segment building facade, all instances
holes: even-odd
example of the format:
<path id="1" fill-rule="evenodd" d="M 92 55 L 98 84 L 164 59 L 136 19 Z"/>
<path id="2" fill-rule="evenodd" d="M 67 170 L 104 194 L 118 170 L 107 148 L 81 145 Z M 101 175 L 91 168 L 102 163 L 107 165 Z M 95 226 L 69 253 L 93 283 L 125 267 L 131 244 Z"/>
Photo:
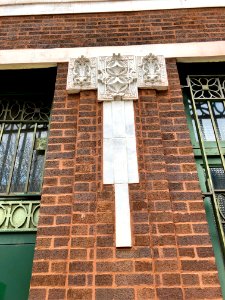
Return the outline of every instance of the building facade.
<path id="1" fill-rule="evenodd" d="M 225 136 L 225 63 L 225 5 L 219 0 L 215 2 L 177 1 L 125 0 L 113 1 L 1 0 L 0 8 L 0 177 L 0 298 L 6 300 L 47 299 L 110 300 L 185 299 L 223 299 L 225 295 L 224 244 L 225 200 L 225 162 L 224 158 Z"/>

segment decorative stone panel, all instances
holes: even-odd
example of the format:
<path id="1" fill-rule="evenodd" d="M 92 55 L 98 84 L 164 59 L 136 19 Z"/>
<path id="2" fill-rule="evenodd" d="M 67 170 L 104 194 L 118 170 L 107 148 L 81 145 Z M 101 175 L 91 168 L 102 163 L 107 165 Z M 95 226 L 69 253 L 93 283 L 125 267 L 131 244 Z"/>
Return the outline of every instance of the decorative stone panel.
<path id="1" fill-rule="evenodd" d="M 113 54 L 113 56 L 99 57 L 98 64 L 98 101 L 110 100 L 108 101 L 117 100 L 133 100 L 138 98 L 137 79 L 136 65 L 134 56 L 124 56 Z"/>
<path id="2" fill-rule="evenodd" d="M 89 58 L 82 56 L 78 58 L 71 58 L 69 64 L 67 82 L 67 89 L 68 93 L 78 93 L 82 90 L 98 89 L 98 101 L 127 100 L 134 100 L 138 99 L 138 88 L 154 89 L 159 90 L 166 90 L 168 87 L 168 83 L 165 60 L 164 56 L 157 56 L 151 53 L 146 56 L 133 56 L 125 55 L 125 56 L 113 54 L 112 56 L 101 56 L 97 58 Z"/>
<path id="3" fill-rule="evenodd" d="M 168 82 L 166 69 L 165 60 L 163 56 L 158 56 L 151 54 L 148 55 L 143 57 L 137 57 L 138 83 L 137 83 L 139 88 L 153 89 L 160 90 L 166 90 L 168 87 Z"/>
<path id="4" fill-rule="evenodd" d="M 72 94 L 73 93 L 78 93 L 82 90 L 89 90 L 96 89 L 97 87 L 97 74 L 96 76 L 97 68 L 97 59 L 95 58 L 90 58 L 90 59 L 83 56 L 82 56 L 78 58 L 71 58 L 69 62 L 69 67 L 67 81 L 67 89 L 68 93 Z"/>
<path id="5" fill-rule="evenodd" d="M 82 56 L 78 58 L 70 60 L 68 73 L 67 88 L 68 93 L 77 93 L 82 90 L 98 89 L 98 101 L 104 101 L 103 106 L 103 184 L 114 184 L 115 190 L 116 247 L 132 247 L 130 216 L 129 191 L 128 183 L 138 183 L 139 181 L 135 128 L 133 101 L 138 99 L 138 87 L 143 88 L 163 90 L 167 89 L 168 85 L 165 60 L 162 56 L 157 56 L 150 54 L 144 57 L 127 56 L 113 54 L 112 56 L 102 56 L 98 58 L 86 58 Z"/>

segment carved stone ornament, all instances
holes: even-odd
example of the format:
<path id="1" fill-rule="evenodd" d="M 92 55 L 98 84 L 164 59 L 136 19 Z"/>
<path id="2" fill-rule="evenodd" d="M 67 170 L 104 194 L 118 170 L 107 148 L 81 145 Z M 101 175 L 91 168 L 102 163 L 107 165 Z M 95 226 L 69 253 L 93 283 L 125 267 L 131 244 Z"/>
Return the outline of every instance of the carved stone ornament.
<path id="1" fill-rule="evenodd" d="M 67 87 L 68 93 L 75 93 L 81 90 L 98 89 L 98 101 L 104 101 L 103 106 L 103 184 L 114 184 L 115 192 L 116 247 L 132 247 L 132 242 L 131 226 L 130 217 L 129 184 L 135 183 L 139 183 L 138 165 L 135 128 L 135 117 L 134 113 L 133 100 L 138 99 L 138 87 L 144 88 L 164 90 L 168 86 L 165 62 L 164 57 L 151 54 L 144 57 L 124 56 L 113 54 L 113 56 L 98 57 L 98 64 L 96 59 L 82 57 L 70 60 Z"/>
<path id="2" fill-rule="evenodd" d="M 165 60 L 163 56 L 157 56 L 150 53 L 150 54 L 144 57 L 137 57 L 138 77 L 138 87 L 140 88 L 153 89 L 162 90 L 166 90 L 168 87 L 168 82 L 166 69 Z"/>
<path id="3" fill-rule="evenodd" d="M 82 90 L 87 90 L 96 89 L 97 87 L 96 83 L 97 79 L 96 73 L 97 71 L 97 59 L 95 58 L 90 58 L 90 59 L 83 56 L 80 57 L 75 59 L 70 59 L 69 64 L 68 74 L 67 81 L 67 89 L 68 93 L 77 93 L 81 91 Z"/>
<path id="4" fill-rule="evenodd" d="M 113 56 L 99 57 L 98 66 L 98 101 L 111 100 L 133 100 L 138 98 L 137 79 L 136 67 L 135 60 L 135 56 L 124 56 L 113 54 Z"/>
<path id="5" fill-rule="evenodd" d="M 123 100 L 134 100 L 138 99 L 138 88 L 165 90 L 168 88 L 168 83 L 165 60 L 163 56 L 157 56 L 151 53 L 146 56 L 123 56 L 119 54 L 113 54 L 113 56 L 107 56 L 95 58 L 87 58 L 83 56 L 70 59 L 69 63 L 67 83 L 67 89 L 68 93 L 77 93 L 84 90 L 98 89 L 98 101 Z"/>

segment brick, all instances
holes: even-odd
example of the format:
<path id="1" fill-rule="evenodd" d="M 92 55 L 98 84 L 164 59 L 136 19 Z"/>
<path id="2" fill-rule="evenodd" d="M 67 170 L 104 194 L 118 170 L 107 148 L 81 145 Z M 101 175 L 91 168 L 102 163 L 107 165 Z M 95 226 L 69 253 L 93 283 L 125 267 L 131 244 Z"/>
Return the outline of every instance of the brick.
<path id="1" fill-rule="evenodd" d="M 93 263 L 91 262 L 71 262 L 70 265 L 70 272 L 92 272 L 93 270 Z"/>
<path id="2" fill-rule="evenodd" d="M 133 300 L 135 299 L 134 290 L 130 288 L 124 288 L 118 289 L 120 288 L 114 289 L 109 289 L 103 288 L 105 289 L 96 289 L 96 294 L 95 292 L 96 298 L 96 300 L 122 300 L 120 299 L 127 300 Z"/>
<path id="3" fill-rule="evenodd" d="M 36 243 L 36 247 L 40 249 L 43 248 L 49 248 L 51 245 L 52 239 L 50 238 L 45 238 L 37 237 Z"/>
<path id="4" fill-rule="evenodd" d="M 148 261 L 135 261 L 135 271 L 138 272 L 143 272 L 148 271 L 148 272 L 152 271 L 152 263 Z"/>
<path id="5" fill-rule="evenodd" d="M 72 220 L 71 216 L 57 216 L 56 219 L 56 225 L 62 225 L 60 224 L 66 225 L 70 225 L 71 223 L 71 218 Z"/>
<path id="6" fill-rule="evenodd" d="M 166 258 L 170 258 L 177 257 L 177 249 L 175 248 L 164 248 L 162 249 L 163 253 L 163 256 Z"/>
<path id="7" fill-rule="evenodd" d="M 44 274 L 46 275 L 41 274 L 43 275 L 33 275 L 31 284 L 34 286 L 64 286 L 65 284 L 66 276 L 62 275 L 50 275 Z"/>
<path id="8" fill-rule="evenodd" d="M 195 253 L 193 248 L 179 248 L 179 255 L 182 257 L 188 257 L 193 258 L 195 257 Z"/>
<path id="9" fill-rule="evenodd" d="M 211 247 L 198 247 L 197 249 L 196 247 L 197 253 L 197 255 L 201 258 L 215 257 L 214 256 L 213 248 Z"/>
<path id="10" fill-rule="evenodd" d="M 138 289 L 137 295 L 138 299 L 137 297 L 138 300 L 144 300 L 142 299 L 149 300 L 154 299 L 155 297 L 155 290 L 150 288 L 144 288 L 142 289 Z"/>
<path id="11" fill-rule="evenodd" d="M 114 224 L 100 224 L 98 225 L 97 226 L 97 233 L 100 234 L 113 234 L 114 232 Z"/>
<path id="12" fill-rule="evenodd" d="M 160 224 L 157 226 L 159 233 L 173 233 L 174 231 L 174 225 L 173 223 L 170 223 L 166 224 Z"/>
<path id="13" fill-rule="evenodd" d="M 60 225 L 62 226 L 48 227 L 40 227 L 38 228 L 38 232 L 40 236 L 67 236 L 69 233 L 69 228 L 70 230 L 69 226 L 64 226 Z"/>
<path id="14" fill-rule="evenodd" d="M 159 261 L 155 261 L 155 268 L 156 272 L 166 272 L 177 271 L 178 269 L 178 261 L 174 260 L 157 260 Z"/>
<path id="15" fill-rule="evenodd" d="M 75 289 L 69 288 L 71 289 L 68 289 L 67 295 L 67 299 L 70 300 L 90 300 L 94 299 L 92 297 L 92 290 L 90 289 L 85 288 L 83 289 Z"/>
<path id="16" fill-rule="evenodd" d="M 64 247 L 68 246 L 69 242 L 70 242 L 69 238 L 65 238 L 67 237 L 63 238 L 55 238 L 54 241 L 54 247 L 58 248 L 59 247 Z"/>
<path id="17" fill-rule="evenodd" d="M 41 299 L 45 299 L 47 291 L 46 290 L 46 289 L 35 288 L 31 288 L 29 294 L 29 299 L 32 300 Z"/>
<path id="18" fill-rule="evenodd" d="M 104 261 L 106 262 L 97 262 L 96 267 L 98 272 L 128 272 L 133 271 L 133 262 L 131 261 L 120 261 L 110 262 Z"/>
<path id="19" fill-rule="evenodd" d="M 58 249 L 46 250 L 42 250 L 36 249 L 34 258 L 37 259 L 43 259 L 47 260 L 48 259 L 52 259 L 56 260 L 67 259 L 68 255 L 68 250 L 66 249 Z"/>
<path id="20" fill-rule="evenodd" d="M 89 248 L 94 246 L 95 241 L 93 237 L 74 237 L 76 238 L 72 238 L 71 245 L 72 247 L 76 246 L 74 247 L 85 248 Z"/>
<path id="21" fill-rule="evenodd" d="M 149 274 L 136 274 L 132 275 L 116 275 L 115 277 L 115 281 L 117 286 L 133 286 L 138 285 L 138 286 L 143 284 L 144 285 L 152 285 L 153 283 L 153 276 Z"/>
<path id="22" fill-rule="evenodd" d="M 203 274 L 202 277 L 202 281 L 204 285 L 219 285 L 219 283 L 218 274 L 216 273 L 214 274 Z"/>
<path id="23" fill-rule="evenodd" d="M 85 286 L 86 284 L 86 276 L 84 275 L 70 275 L 68 281 L 70 286 Z"/>
<path id="24" fill-rule="evenodd" d="M 89 183 L 75 183 L 74 186 L 74 190 L 77 191 L 81 192 L 82 190 L 84 192 L 89 191 Z"/>
<path id="25" fill-rule="evenodd" d="M 185 295 L 186 299 L 216 299 L 221 298 L 221 291 L 220 287 L 212 288 L 214 287 L 208 287 L 206 288 L 202 288 L 204 289 L 198 288 L 187 288 L 183 291 L 185 291 Z"/>
<path id="26" fill-rule="evenodd" d="M 98 236 L 97 239 L 97 247 L 112 247 L 113 245 L 113 237 L 109 236 Z"/>
<path id="27" fill-rule="evenodd" d="M 65 299 L 66 291 L 65 289 L 61 289 L 53 288 L 55 289 L 50 289 L 48 295 L 48 300 L 64 299 Z M 38 299 L 40 298 L 35 298 Z"/>
<path id="28" fill-rule="evenodd" d="M 163 274 L 162 277 L 163 284 L 166 286 L 173 286 L 180 285 L 181 283 L 180 274 L 175 274 L 172 273 L 168 274 Z"/>
<path id="29" fill-rule="evenodd" d="M 180 288 L 159 288 L 155 289 L 157 290 L 157 295 L 158 299 L 169 299 L 171 296 L 172 294 L 173 299 L 178 299 L 176 300 L 184 299 L 183 296 L 182 289 Z"/>
<path id="30" fill-rule="evenodd" d="M 150 241 L 150 240 L 149 236 L 143 235 L 139 236 L 136 236 L 135 239 L 135 246 L 145 246 L 149 245 Z"/>
<path id="31" fill-rule="evenodd" d="M 87 258 L 87 250 L 85 249 L 71 249 L 70 253 L 70 257 L 71 259 L 75 259 L 82 260 Z"/>
<path id="32" fill-rule="evenodd" d="M 192 233 L 192 229 L 191 224 L 176 224 L 176 232 L 179 234 L 188 234 Z"/>
<path id="33" fill-rule="evenodd" d="M 33 265 L 32 271 L 35 273 L 39 273 L 48 272 L 49 268 L 49 263 L 47 262 L 42 262 L 36 261 L 38 262 L 34 262 Z"/>
<path id="34" fill-rule="evenodd" d="M 103 248 L 99 248 L 101 249 L 97 249 L 97 255 L 96 253 L 97 259 L 101 259 L 112 258 L 113 256 L 113 250 L 109 248 L 110 249 Z"/>
<path id="35" fill-rule="evenodd" d="M 162 235 L 158 236 L 153 236 L 153 241 L 154 245 L 162 246 L 175 245 L 176 245 L 176 243 L 175 236 L 169 235 L 165 235 L 161 236 Z"/>
<path id="36" fill-rule="evenodd" d="M 192 260 L 183 260 L 185 261 L 181 261 L 181 265 L 183 270 L 186 271 L 195 271 L 193 272 L 202 271 L 215 271 L 216 269 L 216 267 L 214 261 L 209 261 L 208 259 L 207 263 L 203 260 L 204 261 Z"/>
<path id="37" fill-rule="evenodd" d="M 95 285 L 98 286 L 111 286 L 113 281 L 113 276 L 108 274 L 103 274 L 105 275 L 96 275 L 95 278 Z"/>
<path id="38" fill-rule="evenodd" d="M 199 275 L 197 274 L 182 274 L 181 277 L 182 275 L 182 280 L 184 285 L 189 286 L 195 285 L 199 285 Z"/>
<path id="39" fill-rule="evenodd" d="M 197 235 L 193 236 L 181 236 L 177 238 L 178 242 L 178 245 L 184 246 L 189 245 L 208 245 L 212 242 L 210 242 L 210 237 L 207 235 Z"/>
<path id="40" fill-rule="evenodd" d="M 149 232 L 149 225 L 147 224 L 134 224 L 134 234 L 145 234 Z"/>

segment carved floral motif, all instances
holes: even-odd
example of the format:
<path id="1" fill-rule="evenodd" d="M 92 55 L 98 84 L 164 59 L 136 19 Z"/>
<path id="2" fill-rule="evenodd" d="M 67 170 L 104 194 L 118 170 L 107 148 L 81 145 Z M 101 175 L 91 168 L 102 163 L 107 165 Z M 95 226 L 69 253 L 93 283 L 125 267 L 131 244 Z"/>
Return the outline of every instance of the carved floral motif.
<path id="1" fill-rule="evenodd" d="M 139 56 L 136 57 L 127 55 L 123 56 L 119 54 L 118 55 L 99 57 L 97 62 L 97 58 L 87 58 L 83 56 L 76 58 L 70 59 L 69 66 L 67 84 L 67 89 L 68 93 L 77 93 L 82 90 L 98 89 L 98 101 L 111 100 L 134 100 L 138 98 L 138 88 L 165 90 L 168 88 L 168 81 L 164 56 L 157 56 L 151 53 L 148 55 L 143 57 Z"/>
<path id="2" fill-rule="evenodd" d="M 160 79 L 160 64 L 158 59 L 157 56 L 156 56 L 151 53 L 143 58 L 142 61 L 142 65 L 141 65 L 143 73 L 143 78 L 145 83 L 154 83 Z"/>
<path id="3" fill-rule="evenodd" d="M 80 58 L 76 59 L 74 63 L 73 74 L 73 83 L 81 86 L 90 84 L 91 80 L 91 64 L 90 59 L 87 58 L 82 55 Z"/>
<path id="4" fill-rule="evenodd" d="M 96 58 L 90 58 L 90 59 L 83 56 L 80 57 L 75 59 L 71 59 L 69 63 L 69 68 L 67 82 L 67 89 L 68 93 L 77 93 L 81 90 L 97 89 L 96 88 L 96 68 L 97 70 L 96 62 Z"/>
<path id="5" fill-rule="evenodd" d="M 137 99 L 138 94 L 137 85 L 137 77 L 135 65 L 135 60 L 133 56 L 124 56 L 113 54 L 112 57 L 99 57 L 98 82 L 98 101 L 109 100 L 128 100 L 133 99 L 131 100 Z"/>
<path id="6" fill-rule="evenodd" d="M 142 88 L 151 89 L 164 90 L 168 88 L 168 82 L 166 69 L 165 60 L 163 56 L 157 56 L 151 53 L 149 55 L 142 57 L 137 57 L 138 73 L 138 87 Z"/>

